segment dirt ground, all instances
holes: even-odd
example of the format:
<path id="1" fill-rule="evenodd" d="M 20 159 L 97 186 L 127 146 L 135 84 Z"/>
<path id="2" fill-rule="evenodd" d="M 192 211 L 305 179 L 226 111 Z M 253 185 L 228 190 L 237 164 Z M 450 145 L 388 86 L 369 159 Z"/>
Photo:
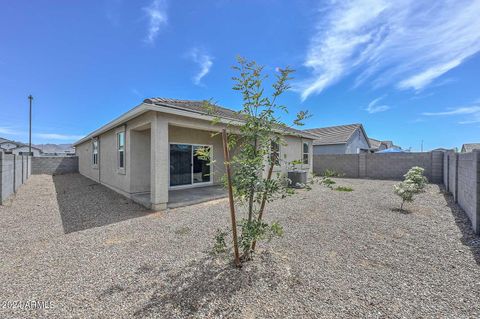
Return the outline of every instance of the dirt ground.
<path id="1" fill-rule="evenodd" d="M 472 233 L 467 217 L 437 185 L 432 185 L 402 212 L 395 210 L 401 204 L 392 191 L 393 182 L 355 179 L 336 179 L 338 185 L 353 187 L 353 192 L 334 191 L 315 184 L 311 191 L 301 191 L 293 197 L 275 201 L 268 206 L 265 218 L 277 221 L 284 226 L 284 236 L 269 243 L 260 243 L 258 255 L 240 270 L 233 268 L 229 260 L 210 255 L 216 230 L 229 224 L 228 204 L 226 199 L 160 212 L 150 212 L 120 195 L 77 174 L 56 176 L 35 175 L 21 188 L 13 200 L 5 206 L 0 206 L 1 260 L 0 318 L 257 318 L 382 317 L 401 318 L 476 318 L 480 317 L 480 239 Z M 47 309 L 34 309 L 33 303 L 48 305 Z"/>

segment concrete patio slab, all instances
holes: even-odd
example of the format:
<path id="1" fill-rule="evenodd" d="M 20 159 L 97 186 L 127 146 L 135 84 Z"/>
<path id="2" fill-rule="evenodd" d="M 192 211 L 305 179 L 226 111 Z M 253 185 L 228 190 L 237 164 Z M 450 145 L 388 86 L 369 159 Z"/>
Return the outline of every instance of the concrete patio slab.
<path id="1" fill-rule="evenodd" d="M 175 208 L 188 206 L 208 201 L 224 198 L 228 195 L 226 191 L 223 186 L 215 185 L 213 186 L 209 186 L 192 188 L 169 190 L 169 199 L 168 208 Z M 150 209 L 150 193 L 140 193 L 132 195 L 132 200 Z"/>

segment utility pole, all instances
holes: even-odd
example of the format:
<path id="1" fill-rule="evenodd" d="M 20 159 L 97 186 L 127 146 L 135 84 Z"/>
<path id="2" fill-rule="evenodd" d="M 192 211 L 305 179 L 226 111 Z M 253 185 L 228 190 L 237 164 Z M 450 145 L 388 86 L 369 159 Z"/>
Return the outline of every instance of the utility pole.
<path id="1" fill-rule="evenodd" d="M 421 140 L 421 152 L 423 152 L 423 140 Z"/>
<path id="2" fill-rule="evenodd" d="M 32 103 L 33 97 L 34 96 L 30 95 L 28 96 L 30 109 L 29 110 L 29 152 L 28 156 L 31 156 L 31 142 L 32 124 Z"/>

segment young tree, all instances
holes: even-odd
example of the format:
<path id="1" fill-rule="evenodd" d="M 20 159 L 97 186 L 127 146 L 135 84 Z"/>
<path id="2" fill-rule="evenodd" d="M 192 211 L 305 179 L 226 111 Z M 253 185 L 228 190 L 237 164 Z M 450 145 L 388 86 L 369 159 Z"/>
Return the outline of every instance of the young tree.
<path id="1" fill-rule="evenodd" d="M 403 210 L 403 206 L 405 202 L 412 202 L 414 199 L 414 195 L 418 194 L 424 191 L 425 186 L 428 182 L 427 178 L 423 175 L 424 169 L 420 167 L 415 166 L 410 169 L 404 176 L 405 180 L 398 184 L 394 185 L 394 193 L 403 199 L 402 200 L 400 210 Z"/>
<path id="2" fill-rule="evenodd" d="M 273 177 L 273 167 L 281 161 L 276 150 L 283 141 L 282 136 L 286 133 L 287 127 L 279 118 L 279 112 L 287 113 L 287 108 L 283 105 L 278 103 L 278 99 L 284 92 L 290 88 L 289 83 L 293 70 L 289 68 L 277 69 L 278 73 L 272 87 L 271 94 L 267 95 L 264 81 L 269 77 L 263 74 L 264 68 L 253 61 L 248 61 L 241 57 L 237 57 L 238 64 L 232 68 L 239 74 L 233 78 L 234 84 L 233 89 L 241 94 L 243 102 L 242 109 L 238 112 L 243 119 L 240 125 L 231 126 L 228 142 L 228 148 L 240 150 L 232 155 L 228 164 L 231 169 L 231 182 L 233 199 L 236 208 L 242 210 L 244 215 L 238 223 L 240 230 L 239 242 L 243 254 L 241 260 L 245 261 L 250 259 L 255 247 L 256 241 L 282 235 L 283 227 L 276 222 L 268 223 L 263 220 L 266 205 L 275 198 L 286 196 L 294 191 L 287 188 L 287 178 L 281 176 Z M 293 124 L 298 125 L 303 125 L 302 121 L 309 116 L 307 112 L 299 112 Z M 226 241 L 221 236 L 217 236 L 217 247 Z M 211 113 L 215 113 L 212 107 Z"/>

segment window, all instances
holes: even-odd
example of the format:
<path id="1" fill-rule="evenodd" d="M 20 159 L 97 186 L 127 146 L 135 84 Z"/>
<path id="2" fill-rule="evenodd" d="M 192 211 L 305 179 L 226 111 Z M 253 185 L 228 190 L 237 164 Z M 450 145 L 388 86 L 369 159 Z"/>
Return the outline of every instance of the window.
<path id="1" fill-rule="evenodd" d="M 98 164 L 98 139 L 96 138 L 92 140 L 92 165 L 97 166 Z"/>
<path id="2" fill-rule="evenodd" d="M 274 141 L 272 141 L 271 144 L 271 156 L 270 160 L 275 164 L 273 165 L 279 166 L 280 164 L 280 147 L 278 142 Z"/>
<path id="3" fill-rule="evenodd" d="M 303 145 L 303 164 L 308 164 L 309 162 L 309 144 L 306 142 L 304 142 Z"/>
<path id="4" fill-rule="evenodd" d="M 125 168 L 125 132 L 123 131 L 118 133 L 117 134 L 117 140 L 118 160 L 118 168 L 123 169 Z"/>

